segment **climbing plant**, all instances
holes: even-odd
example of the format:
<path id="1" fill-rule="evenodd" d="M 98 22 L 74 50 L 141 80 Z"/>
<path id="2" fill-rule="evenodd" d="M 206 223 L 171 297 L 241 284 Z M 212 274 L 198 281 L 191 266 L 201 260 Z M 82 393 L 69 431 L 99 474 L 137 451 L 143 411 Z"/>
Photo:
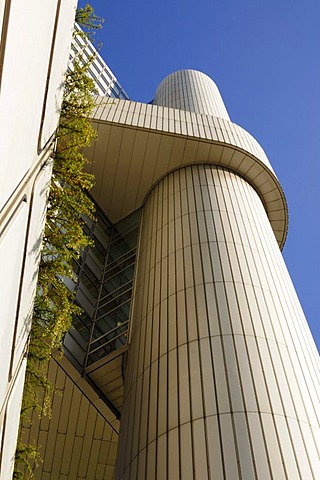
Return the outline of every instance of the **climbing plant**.
<path id="1" fill-rule="evenodd" d="M 73 278 L 73 262 L 79 257 L 80 253 L 90 242 L 83 229 L 83 215 L 94 218 L 94 206 L 87 193 L 93 185 L 94 177 L 82 169 L 88 161 L 82 151 L 96 140 L 96 133 L 89 120 L 94 104 L 95 84 L 87 73 L 93 58 L 89 59 L 79 52 L 74 58 L 65 76 L 63 100 L 60 113 L 60 120 L 56 135 L 56 146 L 53 156 L 53 171 L 48 201 L 36 295 L 34 305 L 21 415 L 21 424 L 16 456 L 14 479 L 33 478 L 33 467 L 41 460 L 36 445 L 23 442 L 22 428 L 30 423 L 35 410 L 42 414 L 50 414 L 50 404 L 54 387 L 47 378 L 48 363 L 54 350 L 61 348 L 63 337 L 70 327 L 73 315 L 79 312 L 79 308 L 74 302 L 74 293 L 68 289 L 64 281 L 66 277 Z M 101 28 L 101 21 L 89 4 L 76 12 L 76 22 L 82 27 L 74 29 L 74 36 L 91 38 L 95 30 Z"/>

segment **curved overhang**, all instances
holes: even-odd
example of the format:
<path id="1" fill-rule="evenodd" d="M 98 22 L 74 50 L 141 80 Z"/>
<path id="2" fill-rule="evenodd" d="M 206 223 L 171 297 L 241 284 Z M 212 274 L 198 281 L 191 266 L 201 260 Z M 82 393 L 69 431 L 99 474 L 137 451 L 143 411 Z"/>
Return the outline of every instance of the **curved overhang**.
<path id="1" fill-rule="evenodd" d="M 230 169 L 248 181 L 260 195 L 279 246 L 282 248 L 285 242 L 288 225 L 288 214 L 286 200 L 281 186 L 262 148 L 250 134 L 237 125 L 226 119 L 160 106 L 103 97 L 96 97 L 96 106 L 91 117 L 92 124 L 98 133 L 98 140 L 86 153 L 90 163 L 86 169 L 95 175 L 96 182 L 91 194 L 112 222 L 116 222 L 143 205 L 148 193 L 163 176 L 176 169 L 193 164 L 210 164 Z"/>

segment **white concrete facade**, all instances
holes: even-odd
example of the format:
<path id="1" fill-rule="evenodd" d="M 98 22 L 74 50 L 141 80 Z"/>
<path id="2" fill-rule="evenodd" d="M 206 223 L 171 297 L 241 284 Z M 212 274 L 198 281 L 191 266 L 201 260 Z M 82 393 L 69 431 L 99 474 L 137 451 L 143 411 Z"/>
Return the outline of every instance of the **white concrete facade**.
<path id="1" fill-rule="evenodd" d="M 16 0 L 1 1 L 0 20 L 1 37 L 0 58 L 0 254 L 1 271 L 0 290 L 1 320 L 0 343 L 0 479 L 9 480 L 12 475 L 14 456 L 16 445 L 26 364 L 26 356 L 42 234 L 45 217 L 47 195 L 51 176 L 51 156 L 54 134 L 59 116 L 59 108 L 63 95 L 62 83 L 67 66 L 76 6 L 76 0 L 59 0 L 23 2 Z"/>

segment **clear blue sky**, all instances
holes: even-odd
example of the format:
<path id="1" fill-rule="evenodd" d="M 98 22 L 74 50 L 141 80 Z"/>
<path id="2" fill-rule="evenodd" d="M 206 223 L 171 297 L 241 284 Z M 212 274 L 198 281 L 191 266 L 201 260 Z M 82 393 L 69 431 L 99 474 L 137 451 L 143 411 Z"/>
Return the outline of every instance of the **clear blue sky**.
<path id="1" fill-rule="evenodd" d="M 284 257 L 317 344 L 320 350 L 319 314 L 320 310 L 320 190 L 319 186 L 320 170 L 320 0 L 176 0 L 156 2 L 145 0 L 116 2 L 101 0 L 91 0 L 96 13 L 105 19 L 104 28 L 96 39 L 103 42 L 101 54 L 120 81 L 132 100 L 149 101 L 153 98 L 156 87 L 166 75 L 178 69 L 191 68 L 205 72 L 217 83 L 232 120 L 246 129 L 257 139 L 265 150 L 285 191 L 289 207 L 289 233 L 284 252 Z"/>

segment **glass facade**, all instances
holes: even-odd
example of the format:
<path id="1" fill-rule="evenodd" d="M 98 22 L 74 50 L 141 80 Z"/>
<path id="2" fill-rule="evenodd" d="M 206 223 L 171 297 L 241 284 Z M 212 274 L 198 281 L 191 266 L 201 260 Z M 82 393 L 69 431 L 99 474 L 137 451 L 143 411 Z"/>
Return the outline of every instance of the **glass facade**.
<path id="1" fill-rule="evenodd" d="M 120 348 L 126 345 L 132 295 L 136 253 L 140 224 L 141 210 L 136 211 L 113 226 L 99 209 L 95 224 L 87 218 L 85 227 L 94 244 L 86 249 L 79 260 L 73 267 L 78 277 L 76 288 L 76 303 L 82 308 L 82 312 L 74 318 L 73 327 L 65 337 L 66 354 L 75 366 L 82 371 L 88 366 Z"/>

